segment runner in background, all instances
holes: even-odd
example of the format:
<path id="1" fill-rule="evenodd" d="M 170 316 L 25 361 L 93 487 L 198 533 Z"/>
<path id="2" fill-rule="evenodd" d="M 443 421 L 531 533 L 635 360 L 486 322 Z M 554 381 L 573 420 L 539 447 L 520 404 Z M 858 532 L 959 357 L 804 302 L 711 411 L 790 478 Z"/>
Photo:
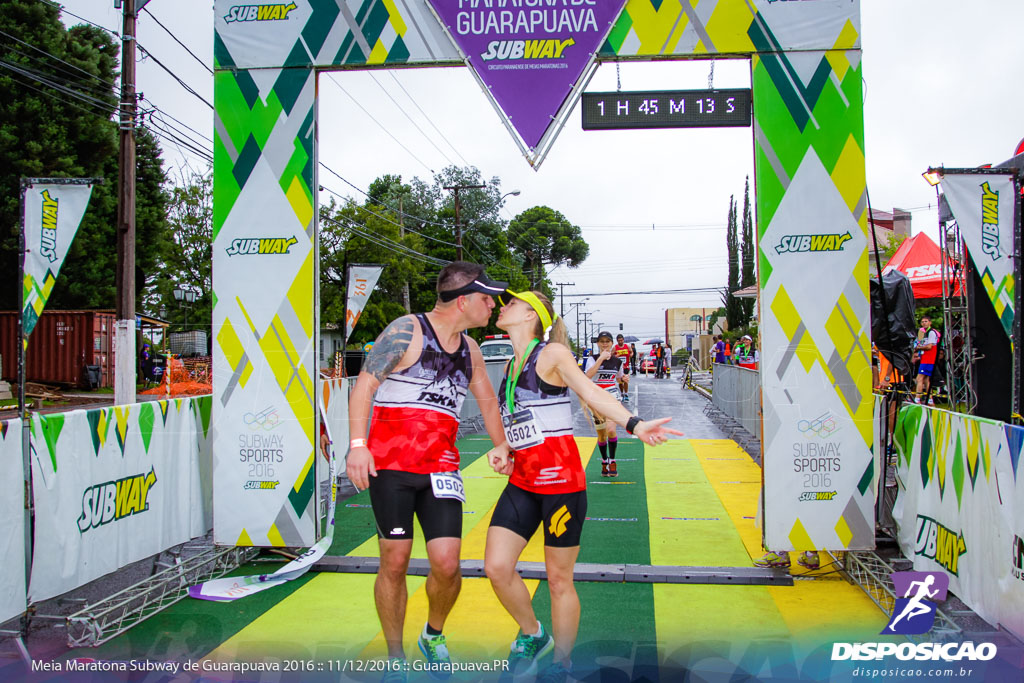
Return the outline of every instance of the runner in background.
<path id="1" fill-rule="evenodd" d="M 369 489 L 378 535 L 380 566 L 373 589 L 375 602 L 391 662 L 384 677 L 386 681 L 405 681 L 408 669 L 402 638 L 408 596 L 406 576 L 413 543 L 414 514 L 424 534 L 430 567 L 425 586 L 429 612 L 418 643 L 430 666 L 428 673 L 440 679 L 451 675 L 451 661 L 442 629 L 461 589 L 460 556 L 464 494 L 456 442 L 461 406 L 468 390 L 473 392 L 479 404 L 487 432 L 495 444 L 502 445 L 505 439 L 496 398 L 478 344 L 464 333 L 466 329 L 485 326 L 495 305 L 492 297 L 504 291 L 508 283 L 491 281 L 478 264 L 457 261 L 444 267 L 438 277 L 436 306 L 426 314 L 402 316 L 388 325 L 375 342 L 351 393 L 349 407 L 350 448 L 346 472 L 357 489 Z"/>
<path id="2" fill-rule="evenodd" d="M 613 348 L 613 353 L 622 360 L 623 373 L 618 381 L 620 390 L 622 394 L 622 402 L 628 404 L 629 400 L 629 375 L 628 371 L 629 365 L 629 361 L 631 354 L 629 346 L 625 343 L 623 334 L 617 335 L 617 343 Z"/>
<path id="3" fill-rule="evenodd" d="M 509 668 L 514 680 L 533 682 L 540 658 L 554 649 L 554 662 L 535 679 L 540 683 L 563 683 L 572 670 L 571 656 L 579 628 L 580 604 L 573 578 L 587 506 L 586 479 L 572 430 L 572 403 L 569 390 L 651 446 L 663 443 L 668 435 L 681 433 L 661 426 L 669 419 L 644 421 L 634 417 L 609 394 L 594 386 L 578 368 L 569 351 L 565 326 L 557 317 L 549 300 L 539 292 L 507 293 L 496 325 L 510 335 L 515 351 L 499 390 L 507 440 L 485 456 L 496 472 L 511 476 L 493 511 L 485 552 L 485 571 L 500 602 L 519 625 L 520 633 L 510 648 Z M 517 561 L 539 525 L 543 530 L 545 565 L 551 608 L 551 634 L 537 619 L 532 603 L 532 595 L 516 570 Z M 603 332 L 598 343 L 607 335 L 607 356 L 621 368 L 621 362 L 610 354 L 611 336 Z"/>
<path id="4" fill-rule="evenodd" d="M 606 331 L 601 331 L 597 338 L 598 354 L 589 357 L 585 360 L 583 371 L 602 389 L 611 395 L 617 401 L 622 400 L 617 380 L 623 375 L 622 360 L 612 354 L 612 335 Z M 617 444 L 617 437 L 614 423 L 609 421 L 593 407 L 583 403 L 584 407 L 591 411 L 597 433 L 598 447 L 602 461 L 602 477 L 617 477 L 617 465 L 615 459 Z"/>

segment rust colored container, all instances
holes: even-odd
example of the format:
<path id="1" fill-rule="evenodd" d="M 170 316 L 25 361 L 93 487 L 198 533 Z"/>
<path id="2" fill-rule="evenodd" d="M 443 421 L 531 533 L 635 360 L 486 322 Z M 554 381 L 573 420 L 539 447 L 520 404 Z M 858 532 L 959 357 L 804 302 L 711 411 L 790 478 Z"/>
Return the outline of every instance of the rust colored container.
<path id="1" fill-rule="evenodd" d="M 76 387 L 83 384 L 85 366 L 100 366 L 101 387 L 112 387 L 114 382 L 114 337 L 115 313 L 106 311 L 44 311 L 30 337 L 26 355 L 26 377 L 27 381 Z M 18 326 L 17 312 L 0 312 L 0 353 L 2 357 L 2 379 L 16 384 L 18 372 L 17 346 Z"/>

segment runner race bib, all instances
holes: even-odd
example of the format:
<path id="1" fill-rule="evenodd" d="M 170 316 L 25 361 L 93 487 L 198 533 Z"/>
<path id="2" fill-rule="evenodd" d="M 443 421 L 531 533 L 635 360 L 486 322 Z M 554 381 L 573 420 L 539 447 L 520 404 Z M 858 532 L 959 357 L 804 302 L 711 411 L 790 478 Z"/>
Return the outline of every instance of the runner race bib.
<path id="1" fill-rule="evenodd" d="M 617 384 L 605 387 L 602 387 L 605 391 L 613 396 L 617 401 L 621 401 L 621 392 Z"/>
<path id="2" fill-rule="evenodd" d="M 525 409 L 515 413 L 510 416 L 506 415 L 502 418 L 504 431 L 509 445 L 512 450 L 521 450 L 542 444 L 544 438 L 536 419 L 531 410 Z"/>
<path id="3" fill-rule="evenodd" d="M 447 498 L 456 499 L 465 504 L 465 493 L 461 474 L 458 470 L 449 472 L 431 473 L 430 475 L 432 488 L 435 498 Z"/>

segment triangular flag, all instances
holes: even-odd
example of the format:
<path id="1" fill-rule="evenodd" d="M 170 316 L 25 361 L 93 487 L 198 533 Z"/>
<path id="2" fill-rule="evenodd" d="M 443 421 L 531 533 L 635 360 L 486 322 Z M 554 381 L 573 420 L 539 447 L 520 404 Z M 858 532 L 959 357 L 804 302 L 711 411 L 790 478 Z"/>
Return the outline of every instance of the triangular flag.
<path id="1" fill-rule="evenodd" d="M 551 127 L 574 102 L 573 94 L 622 10 L 626 0 L 555 0 L 542 3 L 525 0 L 429 0 L 430 4 L 497 109 L 504 114 L 521 139 L 527 157 L 535 167 L 539 165 L 542 143 L 547 147 L 557 130 Z"/>

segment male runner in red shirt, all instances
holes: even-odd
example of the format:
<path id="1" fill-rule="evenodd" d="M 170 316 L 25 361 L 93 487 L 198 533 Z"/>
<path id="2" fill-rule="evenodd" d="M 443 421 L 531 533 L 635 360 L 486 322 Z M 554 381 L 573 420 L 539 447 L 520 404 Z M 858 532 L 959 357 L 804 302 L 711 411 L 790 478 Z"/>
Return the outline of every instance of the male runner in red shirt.
<path id="1" fill-rule="evenodd" d="M 358 377 L 349 400 L 350 448 L 346 472 L 357 489 L 369 489 L 378 535 L 381 562 L 373 593 L 390 659 L 389 672 L 407 672 L 402 636 L 407 602 L 406 573 L 413 543 L 414 512 L 423 531 L 431 568 L 426 581 L 429 614 L 418 644 L 431 667 L 429 674 L 451 675 L 451 662 L 442 629 L 461 588 L 460 556 L 464 494 L 459 467 L 460 456 L 455 445 L 463 399 L 470 390 L 478 401 L 488 434 L 496 446 L 506 443 L 497 402 L 478 344 L 463 332 L 468 328 L 485 326 L 495 305 L 493 297 L 506 290 L 507 283 L 489 280 L 480 265 L 457 261 L 446 266 L 438 276 L 436 306 L 426 314 L 402 316 L 391 323 L 376 340 Z M 372 421 L 366 434 L 373 401 Z"/>

